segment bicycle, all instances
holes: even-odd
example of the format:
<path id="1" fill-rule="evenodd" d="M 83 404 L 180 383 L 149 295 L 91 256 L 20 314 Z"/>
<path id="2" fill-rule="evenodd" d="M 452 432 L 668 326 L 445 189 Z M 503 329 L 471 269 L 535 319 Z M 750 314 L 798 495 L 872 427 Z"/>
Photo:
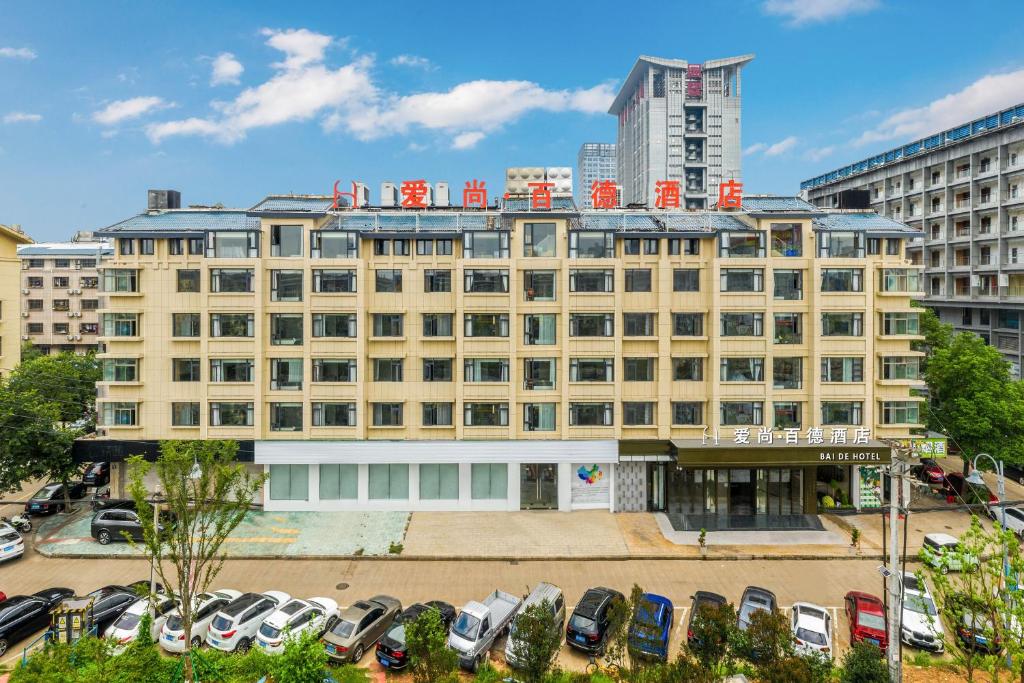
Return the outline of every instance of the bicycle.
<path id="1" fill-rule="evenodd" d="M 592 655 L 589 659 L 587 666 L 585 670 L 588 675 L 592 675 L 598 673 L 613 677 L 619 676 L 620 668 L 616 663 L 607 663 L 603 664 L 598 661 L 596 657 Z"/>

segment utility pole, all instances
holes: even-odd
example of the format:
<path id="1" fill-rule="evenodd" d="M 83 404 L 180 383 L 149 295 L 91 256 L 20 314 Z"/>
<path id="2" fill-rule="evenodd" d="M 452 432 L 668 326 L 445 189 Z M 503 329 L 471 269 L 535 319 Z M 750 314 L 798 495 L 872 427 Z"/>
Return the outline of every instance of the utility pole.
<path id="1" fill-rule="evenodd" d="M 901 640 L 900 626 L 902 607 L 902 589 L 903 579 L 900 561 L 899 528 L 898 522 L 899 516 L 906 506 L 901 505 L 903 494 L 903 482 L 904 470 L 907 465 L 902 458 L 904 449 L 892 443 L 892 462 L 890 466 L 890 511 L 888 561 L 889 574 L 888 582 L 890 612 L 888 616 L 888 643 L 887 654 L 889 675 L 891 683 L 902 683 Z"/>

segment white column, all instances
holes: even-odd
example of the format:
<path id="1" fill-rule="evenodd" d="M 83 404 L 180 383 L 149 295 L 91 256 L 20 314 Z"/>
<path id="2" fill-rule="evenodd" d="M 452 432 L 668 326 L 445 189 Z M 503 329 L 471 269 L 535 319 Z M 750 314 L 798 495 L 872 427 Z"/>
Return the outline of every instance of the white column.
<path id="1" fill-rule="evenodd" d="M 558 511 L 571 511 L 571 489 L 572 463 L 558 463 L 557 467 L 558 477 L 557 483 L 558 495 Z"/>
<path id="2" fill-rule="evenodd" d="M 419 464 L 409 464 L 409 477 L 408 482 L 409 492 L 408 501 L 410 510 L 415 509 L 419 506 L 420 499 L 419 488 Z"/>
<path id="3" fill-rule="evenodd" d="M 369 482 L 368 484 L 369 475 L 368 464 L 358 464 L 357 500 L 358 504 L 362 507 L 368 504 L 369 500 L 368 492 Z"/>
<path id="4" fill-rule="evenodd" d="M 520 471 L 520 464 L 513 462 L 508 464 L 508 489 L 507 510 L 514 511 L 520 509 L 521 486 Z"/>
<path id="5" fill-rule="evenodd" d="M 471 463 L 458 463 L 459 473 L 459 491 L 458 508 L 464 510 L 472 510 L 472 492 Z"/>

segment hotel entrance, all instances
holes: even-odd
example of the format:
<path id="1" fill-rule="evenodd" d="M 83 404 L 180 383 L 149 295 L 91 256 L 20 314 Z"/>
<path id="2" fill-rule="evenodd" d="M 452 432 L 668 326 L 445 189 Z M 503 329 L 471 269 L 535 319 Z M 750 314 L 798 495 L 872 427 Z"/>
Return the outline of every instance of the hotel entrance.
<path id="1" fill-rule="evenodd" d="M 525 463 L 520 465 L 520 510 L 527 510 L 558 509 L 558 464 L 539 464 Z"/>
<path id="2" fill-rule="evenodd" d="M 669 469 L 666 491 L 666 512 L 701 518 L 714 517 L 713 526 L 727 525 L 742 528 L 768 528 L 772 526 L 771 517 L 785 517 L 804 514 L 805 468 L 690 468 L 677 466 Z"/>

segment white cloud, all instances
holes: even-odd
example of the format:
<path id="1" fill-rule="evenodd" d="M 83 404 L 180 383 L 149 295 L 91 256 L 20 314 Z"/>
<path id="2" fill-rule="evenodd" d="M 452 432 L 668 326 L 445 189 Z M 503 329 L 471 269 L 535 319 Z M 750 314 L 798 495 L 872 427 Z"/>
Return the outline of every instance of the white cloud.
<path id="1" fill-rule="evenodd" d="M 799 140 L 796 136 L 790 136 L 773 144 L 769 144 L 760 142 L 749 146 L 744 150 L 744 155 L 762 154 L 766 157 L 771 157 L 780 155 L 790 151 L 796 146 Z"/>
<path id="2" fill-rule="evenodd" d="M 243 65 L 236 59 L 232 53 L 225 52 L 218 55 L 212 62 L 212 71 L 210 85 L 214 86 L 226 84 L 235 85 L 239 84 L 241 75 L 244 70 Z"/>
<path id="3" fill-rule="evenodd" d="M 1024 69 L 1007 73 L 986 75 L 957 92 L 946 95 L 923 106 L 902 109 L 884 119 L 872 129 L 865 132 L 853 142 L 854 146 L 889 140 L 911 141 L 958 125 L 962 123 L 1019 103 L 1024 89 Z"/>
<path id="4" fill-rule="evenodd" d="M 39 114 L 15 111 L 5 115 L 2 120 L 4 124 L 23 123 L 34 123 L 42 120 L 43 117 Z"/>
<path id="5" fill-rule="evenodd" d="M 16 59 L 32 60 L 37 57 L 37 53 L 33 50 L 26 48 L 0 47 L 0 57 Z"/>
<path id="6" fill-rule="evenodd" d="M 879 6 L 878 0 L 765 0 L 762 4 L 762 8 L 765 13 L 786 18 L 789 25 L 798 26 L 811 23 L 824 22 L 841 18 L 851 14 L 863 13 L 871 11 Z"/>
<path id="7" fill-rule="evenodd" d="M 102 109 L 93 113 L 92 118 L 95 122 L 105 125 L 115 125 L 121 122 L 139 117 L 149 112 L 174 105 L 166 102 L 161 97 L 149 96 L 113 101 Z"/>
<path id="8" fill-rule="evenodd" d="M 808 149 L 804 154 L 804 158 L 805 158 L 813 162 L 817 162 L 822 160 L 833 154 L 835 150 L 835 146 L 826 146 L 824 147 Z"/>
<path id="9" fill-rule="evenodd" d="M 396 66 L 403 66 L 415 68 L 421 68 L 425 70 L 431 70 L 433 66 L 429 59 L 421 56 L 404 54 L 395 57 L 388 61 L 390 64 Z"/>
<path id="10" fill-rule="evenodd" d="M 409 95 L 383 91 L 375 83 L 372 72 L 375 65 L 372 56 L 362 56 L 337 69 L 324 64 L 328 47 L 341 41 L 303 29 L 283 31 L 264 29 L 267 45 L 284 53 L 284 60 L 274 63 L 275 74 L 262 84 L 243 90 L 232 102 L 212 102 L 213 115 L 149 125 L 146 132 L 154 144 L 177 135 L 202 135 L 229 144 L 243 139 L 249 130 L 319 118 L 325 131 L 344 130 L 364 141 L 408 132 L 415 127 L 449 133 L 454 149 L 470 149 L 488 134 L 532 111 L 605 113 L 615 93 L 611 83 L 602 84 L 587 89 L 547 90 L 533 82 L 480 80 L 461 83 L 445 92 L 428 92 Z"/>
<path id="11" fill-rule="evenodd" d="M 463 150 L 472 148 L 485 137 L 485 133 L 478 131 L 468 131 L 455 136 L 452 142 L 452 148 L 458 150 Z"/>

